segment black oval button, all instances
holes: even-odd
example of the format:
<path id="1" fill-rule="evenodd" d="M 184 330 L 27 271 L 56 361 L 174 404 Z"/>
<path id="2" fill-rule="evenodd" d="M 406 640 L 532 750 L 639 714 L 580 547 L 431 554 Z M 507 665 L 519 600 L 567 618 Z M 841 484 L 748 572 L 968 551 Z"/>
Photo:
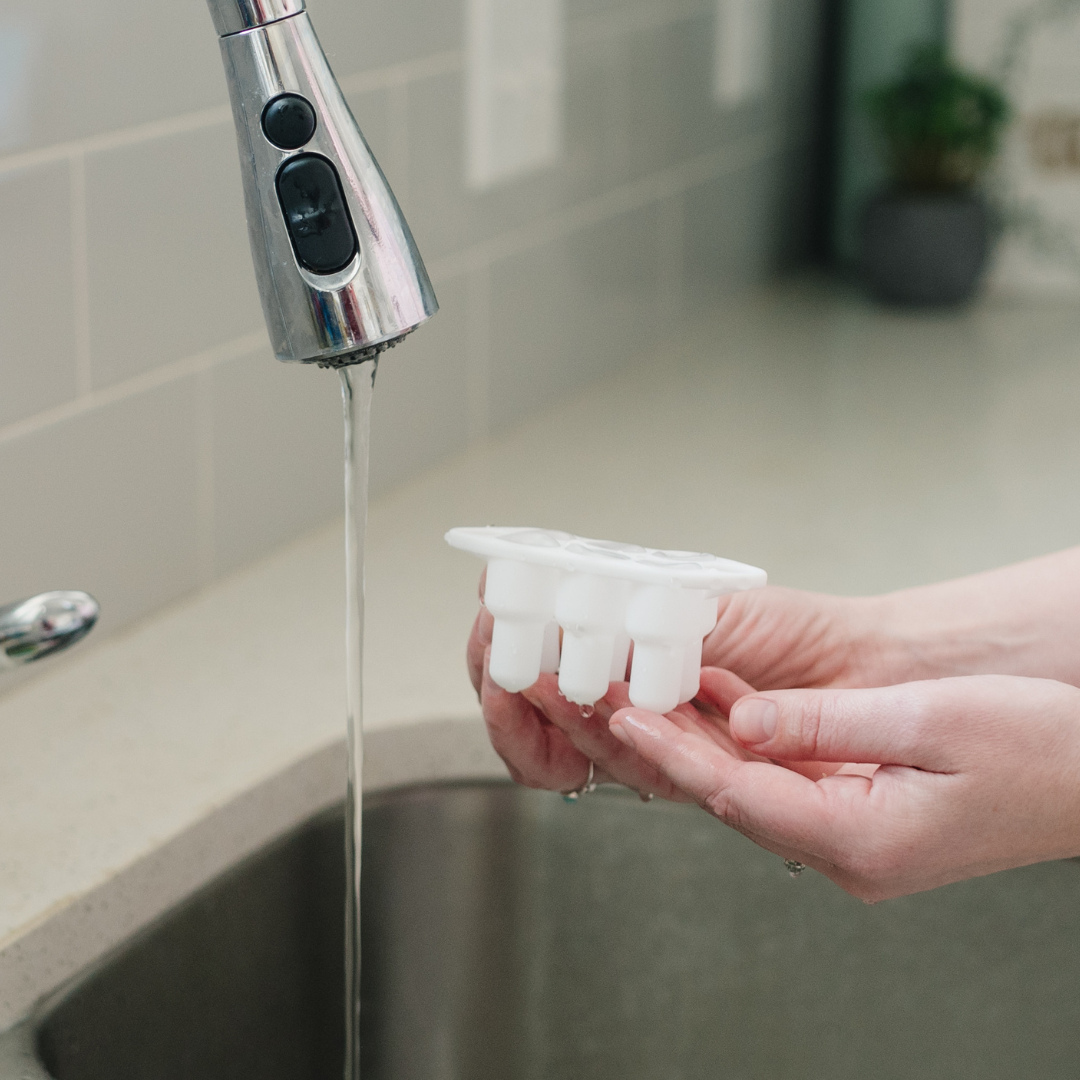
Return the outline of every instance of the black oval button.
<path id="1" fill-rule="evenodd" d="M 321 275 L 337 273 L 349 265 L 357 251 L 358 243 L 337 172 L 331 162 L 319 156 L 307 154 L 291 159 L 280 168 L 277 177 L 277 188 L 287 228 L 298 260 L 310 272 Z"/>
<path id="2" fill-rule="evenodd" d="M 278 148 L 289 151 L 299 149 L 308 143 L 315 133 L 317 122 L 315 111 L 309 102 L 303 97 L 293 94 L 282 94 L 270 101 L 263 111 L 262 120 L 263 131 L 269 141 Z"/>

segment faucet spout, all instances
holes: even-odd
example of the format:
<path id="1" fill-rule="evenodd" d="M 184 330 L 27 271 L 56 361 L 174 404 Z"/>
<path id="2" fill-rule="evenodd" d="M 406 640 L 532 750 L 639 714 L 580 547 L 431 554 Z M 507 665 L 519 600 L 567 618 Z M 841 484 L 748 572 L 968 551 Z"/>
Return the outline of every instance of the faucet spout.
<path id="1" fill-rule="evenodd" d="M 275 353 L 280 360 L 339 367 L 362 362 L 397 343 L 436 313 L 439 306 L 411 231 L 382 172 L 351 113 L 304 8 L 304 0 L 208 0 L 220 40 L 237 133 L 251 248 L 267 326 Z"/>
<path id="2" fill-rule="evenodd" d="M 262 26 L 299 13 L 305 10 L 305 0 L 208 0 L 212 17 L 218 33 L 221 37 Z"/>

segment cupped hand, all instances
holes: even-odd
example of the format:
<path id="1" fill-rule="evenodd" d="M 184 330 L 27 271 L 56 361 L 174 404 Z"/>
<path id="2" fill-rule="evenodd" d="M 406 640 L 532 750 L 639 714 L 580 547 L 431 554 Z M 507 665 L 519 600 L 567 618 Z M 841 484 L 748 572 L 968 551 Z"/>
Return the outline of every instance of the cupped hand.
<path id="1" fill-rule="evenodd" d="M 768 587 L 719 598 L 717 627 L 705 639 L 702 664 L 732 671 L 748 683 L 761 690 L 796 687 L 863 686 L 882 685 L 902 680 L 906 674 L 882 631 L 885 620 L 881 598 L 848 598 L 777 587 Z"/>
<path id="2" fill-rule="evenodd" d="M 612 683 L 606 696 L 588 710 L 571 703 L 559 693 L 556 675 L 542 675 L 537 683 L 523 693 L 508 693 L 492 681 L 488 669 L 492 628 L 492 616 L 483 608 L 473 628 L 468 651 L 470 672 L 479 696 L 490 739 L 515 781 L 529 787 L 568 792 L 582 789 L 590 774 L 590 763 L 596 783 L 619 782 L 647 797 L 651 795 L 685 803 L 694 799 L 619 740 L 608 726 L 613 714 L 630 706 L 627 682 Z M 680 729 L 706 738 L 734 757 L 750 760 L 756 756 L 738 744 L 728 733 L 727 717 L 732 705 L 755 689 L 730 671 L 703 668 L 701 688 L 695 703 L 682 705 L 668 716 Z M 791 766 L 816 777 L 835 770 L 836 766 L 802 762 Z"/>
<path id="3" fill-rule="evenodd" d="M 566 700 L 558 691 L 557 676 L 543 674 L 535 685 L 521 694 L 510 694 L 492 681 L 488 672 L 489 649 L 484 653 L 480 691 L 481 702 L 490 740 L 515 781 L 526 786 L 568 793 L 582 788 L 592 774 L 595 783 L 615 782 L 625 785 L 645 797 L 654 796 L 681 802 L 693 801 L 692 796 L 680 790 L 672 781 L 614 735 L 608 725 L 614 713 L 629 706 L 628 683 L 612 683 L 606 696 L 587 710 Z M 739 746 L 727 733 L 726 718 L 717 705 L 700 701 L 680 706 L 669 718 L 683 730 L 708 738 L 734 758 L 750 758 L 754 755 Z M 728 706 L 752 689 L 728 672 L 713 672 L 709 681 L 713 696 Z"/>
<path id="4" fill-rule="evenodd" d="M 682 705 L 677 714 L 691 724 L 707 718 L 709 732 L 725 739 L 727 710 L 738 698 L 757 689 L 797 686 L 869 685 L 881 674 L 880 651 L 875 644 L 873 602 L 772 588 L 721 598 L 717 626 L 705 642 L 705 663 L 731 672 L 708 677 L 695 707 Z M 493 618 L 482 605 L 470 635 L 467 658 L 470 677 L 480 699 L 492 742 L 519 783 L 565 792 L 582 787 L 593 761 L 599 782 L 619 781 L 643 793 L 675 799 L 687 798 L 665 778 L 636 760 L 608 731 L 607 722 L 613 712 L 628 705 L 626 684 L 614 683 L 589 718 L 558 694 L 555 678 L 546 677 L 524 694 L 506 694 L 486 676 L 486 658 L 492 637 Z M 484 577 L 479 592 L 483 604 Z"/>
<path id="5" fill-rule="evenodd" d="M 873 902 L 1020 865 L 1080 855 L 1080 689 L 1059 682 L 1007 676 L 974 676 L 857 690 L 781 690 L 747 696 L 732 705 L 726 740 L 744 752 L 734 752 L 707 730 L 687 728 L 680 720 L 630 708 L 613 713 L 611 732 L 675 788 L 768 850 L 814 867 L 854 895 Z M 836 774 L 815 779 L 761 758 L 795 763 L 864 762 L 881 766 L 869 775 Z"/>

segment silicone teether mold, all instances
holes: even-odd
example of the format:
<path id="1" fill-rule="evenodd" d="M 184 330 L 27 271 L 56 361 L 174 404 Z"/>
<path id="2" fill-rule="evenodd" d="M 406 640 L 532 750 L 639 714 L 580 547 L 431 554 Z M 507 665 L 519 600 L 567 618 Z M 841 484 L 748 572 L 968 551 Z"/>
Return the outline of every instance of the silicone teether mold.
<path id="1" fill-rule="evenodd" d="M 558 672 L 560 693 L 575 704 L 591 706 L 606 693 L 610 682 L 625 680 L 631 641 L 634 649 L 629 694 L 632 704 L 664 714 L 698 693 L 703 640 L 716 624 L 718 596 L 765 586 L 767 577 L 761 569 L 710 555 L 655 549 L 583 538 L 559 531 L 528 528 L 485 527 L 452 529 L 445 537 L 449 545 L 488 559 L 485 603 L 494 618 L 489 674 L 505 690 L 518 693 L 534 684 L 542 672 Z"/>

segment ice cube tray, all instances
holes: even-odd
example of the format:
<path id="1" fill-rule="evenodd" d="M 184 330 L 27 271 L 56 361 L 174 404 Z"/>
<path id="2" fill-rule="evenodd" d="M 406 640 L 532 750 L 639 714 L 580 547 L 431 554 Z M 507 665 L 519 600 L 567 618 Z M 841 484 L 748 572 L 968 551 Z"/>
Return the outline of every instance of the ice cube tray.
<path id="1" fill-rule="evenodd" d="M 707 554 L 662 550 L 580 537 L 556 530 L 490 526 L 453 529 L 445 535 L 449 545 L 488 559 L 485 605 L 495 619 L 489 668 L 492 679 L 506 691 L 519 692 L 533 685 L 542 672 L 558 672 L 560 693 L 576 704 L 589 707 L 606 694 L 609 683 L 624 680 L 632 641 L 633 649 L 629 694 L 633 705 L 666 713 L 698 693 L 703 640 L 716 625 L 719 596 L 765 586 L 768 577 L 762 569 Z"/>

